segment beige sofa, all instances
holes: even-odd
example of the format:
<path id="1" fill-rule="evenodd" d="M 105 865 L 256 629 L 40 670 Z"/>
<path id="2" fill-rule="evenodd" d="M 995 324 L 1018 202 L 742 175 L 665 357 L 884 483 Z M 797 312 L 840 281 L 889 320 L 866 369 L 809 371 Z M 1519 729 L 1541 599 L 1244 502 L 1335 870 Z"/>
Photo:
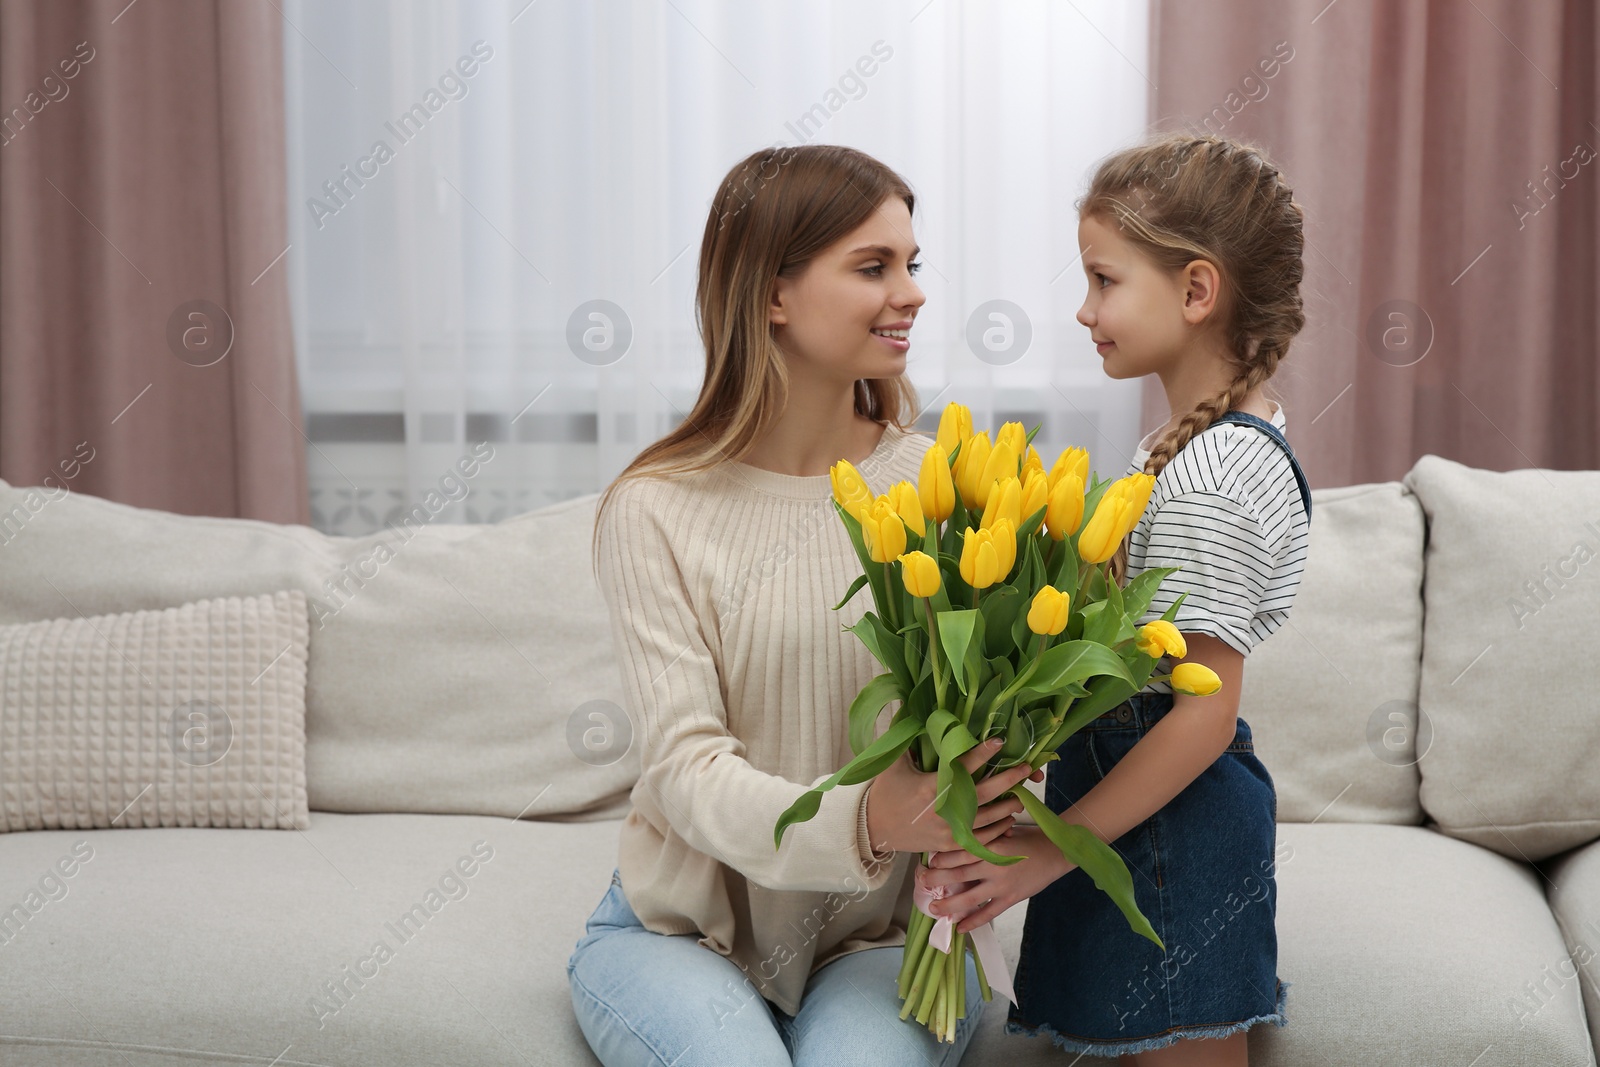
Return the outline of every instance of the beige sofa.
<path id="1" fill-rule="evenodd" d="M 593 495 L 480 528 L 430 525 L 425 510 L 405 537 L 331 538 L 305 527 L 179 516 L 0 482 L 0 625 L 166 607 L 206 598 L 299 589 L 312 599 L 305 697 L 307 828 L 275 831 L 184 827 L 38 830 L 0 835 L 0 1062 L 17 1067 L 63 1064 L 593 1065 L 571 1013 L 564 963 L 614 866 L 615 834 L 636 771 L 603 609 L 587 566 Z M 1593 1065 L 1600 995 L 1600 711 L 1590 667 L 1600 529 L 1600 473 L 1486 472 L 1427 456 L 1400 482 L 1317 490 L 1309 565 L 1290 624 L 1251 655 L 1242 707 L 1278 787 L 1280 976 L 1289 983 L 1289 1025 L 1251 1033 L 1252 1062 L 1259 1065 L 1437 1064 L 1446 1067 Z M 1004 1003 L 991 1003 L 964 1063 L 1018 1066 L 1066 1062 L 1043 1041 L 1003 1035 Z M 998 923 L 1014 966 L 1023 908 Z M 1216 902 L 1216 923 L 1256 903 L 1243 893 Z"/>

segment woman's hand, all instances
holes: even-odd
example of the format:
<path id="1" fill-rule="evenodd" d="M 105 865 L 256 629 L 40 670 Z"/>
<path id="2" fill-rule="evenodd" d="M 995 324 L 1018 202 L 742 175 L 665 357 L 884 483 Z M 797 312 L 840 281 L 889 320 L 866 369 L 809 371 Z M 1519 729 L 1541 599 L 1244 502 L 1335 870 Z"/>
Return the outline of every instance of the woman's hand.
<path id="1" fill-rule="evenodd" d="M 916 771 L 908 751 L 875 778 L 867 794 L 867 820 L 870 843 L 879 851 L 939 852 L 958 848 L 946 821 L 933 809 L 936 797 L 936 773 Z M 976 783 L 977 809 L 973 824 L 975 838 L 986 846 L 1012 826 L 1015 814 L 1023 809 L 1020 801 L 1012 796 L 1000 797 L 1025 779 L 1042 780 L 1044 771 L 1031 771 L 1024 763 Z M 990 743 L 977 745 L 958 759 L 973 775 L 1000 750 L 999 738 Z"/>
<path id="2" fill-rule="evenodd" d="M 918 884 L 926 889 L 947 885 L 955 895 L 932 901 L 929 914 L 957 918 L 956 932 L 965 933 L 992 920 L 1020 901 L 1027 899 L 1075 868 L 1037 826 L 1023 825 L 988 846 L 1000 855 L 1021 855 L 1029 858 L 1008 866 L 998 866 L 977 858 L 964 850 L 953 850 L 930 857 L 928 868 L 917 870 Z"/>

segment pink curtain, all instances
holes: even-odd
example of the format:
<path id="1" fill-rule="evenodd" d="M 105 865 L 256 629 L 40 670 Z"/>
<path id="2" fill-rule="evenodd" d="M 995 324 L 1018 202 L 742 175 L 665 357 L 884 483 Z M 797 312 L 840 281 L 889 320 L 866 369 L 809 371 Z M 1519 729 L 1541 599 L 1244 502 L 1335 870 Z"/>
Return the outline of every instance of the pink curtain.
<path id="1" fill-rule="evenodd" d="M 7 0 L 0 7 L 0 422 L 0 476 L 15 485 L 56 485 L 140 506 L 185 513 L 309 523 L 306 465 L 287 296 L 282 16 L 265 0 Z"/>
<path id="2" fill-rule="evenodd" d="M 1383 2 L 1379 0 L 1154 0 L 1152 45 L 1153 121 L 1159 128 L 1210 131 L 1263 145 L 1279 160 L 1307 212 L 1306 326 L 1270 385 L 1284 398 L 1290 437 L 1314 486 L 1399 479 L 1426 452 L 1485 469 L 1600 467 L 1600 265 L 1600 63 L 1600 25 L 1593 0 Z M 1168 415 L 1159 382 L 1145 396 L 1146 429 Z"/>

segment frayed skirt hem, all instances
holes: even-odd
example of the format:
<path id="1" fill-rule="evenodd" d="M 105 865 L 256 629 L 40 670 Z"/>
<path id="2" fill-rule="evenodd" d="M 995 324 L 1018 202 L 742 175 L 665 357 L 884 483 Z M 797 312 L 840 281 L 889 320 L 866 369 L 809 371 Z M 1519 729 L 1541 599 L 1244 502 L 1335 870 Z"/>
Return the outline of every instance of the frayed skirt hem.
<path id="1" fill-rule="evenodd" d="M 1262 1023 L 1271 1023 L 1280 1028 L 1288 1025 L 1285 1010 L 1287 992 L 1292 983 L 1280 981 L 1279 998 L 1274 1012 L 1227 1024 L 1177 1027 L 1159 1034 L 1110 1042 L 1085 1040 L 1076 1036 L 1063 1034 L 1047 1023 L 1029 1028 L 1007 1019 L 1005 1026 L 1005 1034 L 1031 1037 L 1048 1035 L 1057 1047 L 1076 1054 L 1112 1058 L 1124 1055 L 1133 1055 L 1169 1046 L 1182 1039 L 1223 1039 Z"/>

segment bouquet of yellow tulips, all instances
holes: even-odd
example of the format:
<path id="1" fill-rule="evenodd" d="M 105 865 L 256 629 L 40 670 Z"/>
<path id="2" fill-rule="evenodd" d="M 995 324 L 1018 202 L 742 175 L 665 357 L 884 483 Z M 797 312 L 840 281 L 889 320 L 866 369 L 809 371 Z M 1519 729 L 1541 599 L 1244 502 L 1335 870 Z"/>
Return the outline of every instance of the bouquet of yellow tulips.
<path id="1" fill-rule="evenodd" d="M 852 761 L 785 810 L 774 828 L 778 846 L 787 827 L 815 816 L 826 789 L 870 780 L 908 752 L 919 771 L 937 773 L 935 808 L 963 849 L 993 864 L 1008 865 L 1025 857 L 995 854 L 975 838 L 976 781 L 1024 761 L 1035 769 L 1056 758 L 1056 749 L 1078 729 L 1145 687 L 1162 656 L 1186 656 L 1184 640 L 1172 622 L 1182 598 L 1158 620 L 1136 628 L 1169 568 L 1148 569 L 1122 587 L 1112 580 L 1107 563 L 1143 513 L 1156 480 L 1143 472 L 1107 482 L 1091 476 L 1087 451 L 1068 447 L 1048 472 L 1020 422 L 1003 424 L 992 445 L 987 431 L 973 434 L 970 410 L 954 402 L 946 407 L 915 484 L 900 482 L 876 498 L 850 462 L 831 468 L 835 504 L 864 568 L 835 610 L 869 587 L 875 606 L 850 628 L 886 670 L 863 688 L 848 710 Z M 949 918 L 933 920 L 920 901 L 911 918 L 899 983 L 902 1020 L 912 1015 L 946 1042 L 965 1013 L 965 951 L 974 951 L 984 1000 L 992 999 L 990 980 L 1014 1001 L 991 926 L 953 935 Z M 1063 821 L 1022 784 L 1011 790 L 1053 844 L 1117 904 L 1135 932 L 1162 943 L 1136 905 L 1131 877 L 1119 854 L 1083 827 Z M 1186 662 L 1165 677 L 1176 691 L 1206 696 L 1221 688 L 1215 673 L 1203 666 Z M 958 757 L 994 736 L 1005 739 L 1000 752 L 973 777 Z M 874 738 L 879 713 L 892 701 L 900 702 L 885 733 Z"/>

